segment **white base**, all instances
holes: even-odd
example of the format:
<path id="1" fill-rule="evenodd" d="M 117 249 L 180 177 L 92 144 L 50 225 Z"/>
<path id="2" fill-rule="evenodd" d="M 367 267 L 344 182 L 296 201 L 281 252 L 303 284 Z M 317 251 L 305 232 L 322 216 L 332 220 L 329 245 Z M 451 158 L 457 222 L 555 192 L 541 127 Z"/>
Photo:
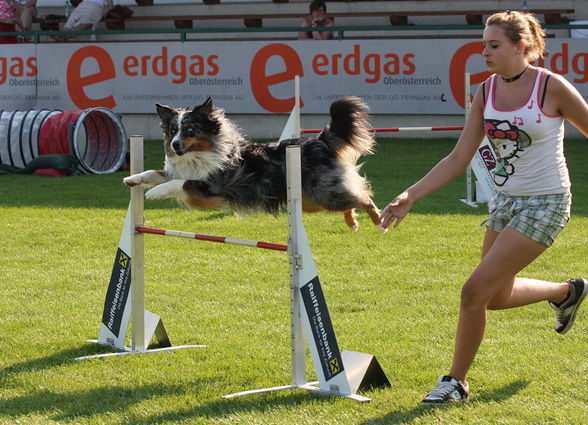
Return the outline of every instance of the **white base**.
<path id="1" fill-rule="evenodd" d="M 460 201 L 471 207 L 477 208 L 479 206 L 476 202 L 472 201 L 468 201 L 467 199 L 460 199 Z"/>
<path id="2" fill-rule="evenodd" d="M 295 384 L 283 386 L 261 389 L 244 391 L 223 396 L 223 398 L 232 398 L 250 395 L 263 394 L 276 391 L 280 391 L 300 389 L 304 389 L 319 395 L 328 396 L 343 397 L 360 402 L 368 402 L 372 399 L 355 394 L 344 394 L 332 391 L 327 391 L 315 386 L 319 381 L 308 383 L 301 385 L 295 385 Z"/>
<path id="3" fill-rule="evenodd" d="M 147 349 L 143 351 L 133 351 L 131 347 L 123 347 L 122 349 L 106 344 L 101 343 L 97 340 L 87 340 L 87 341 L 110 347 L 121 351 L 113 353 L 106 353 L 94 355 L 85 356 L 74 358 L 74 360 L 82 360 L 107 357 L 118 356 L 133 354 L 145 354 L 156 353 L 164 351 L 168 351 L 180 349 L 191 348 L 202 348 L 207 346 L 205 345 L 187 345 L 175 346 L 159 348 L 151 349 Z"/>

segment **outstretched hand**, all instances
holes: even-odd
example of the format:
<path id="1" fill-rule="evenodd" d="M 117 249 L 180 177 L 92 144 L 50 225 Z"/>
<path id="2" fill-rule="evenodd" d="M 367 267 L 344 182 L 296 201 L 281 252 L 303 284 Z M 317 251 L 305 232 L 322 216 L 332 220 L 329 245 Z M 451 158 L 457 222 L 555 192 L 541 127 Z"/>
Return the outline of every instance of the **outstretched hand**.
<path id="1" fill-rule="evenodd" d="M 394 222 L 393 228 L 397 227 L 411 209 L 414 203 L 410 198 L 407 192 L 403 192 L 388 204 L 380 214 L 381 225 L 385 230 Z"/>

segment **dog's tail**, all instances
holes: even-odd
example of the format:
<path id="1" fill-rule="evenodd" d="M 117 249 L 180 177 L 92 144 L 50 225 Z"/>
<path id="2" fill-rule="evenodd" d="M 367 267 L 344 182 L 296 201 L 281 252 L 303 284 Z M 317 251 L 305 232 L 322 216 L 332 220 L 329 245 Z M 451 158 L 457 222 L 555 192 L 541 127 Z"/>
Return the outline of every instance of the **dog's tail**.
<path id="1" fill-rule="evenodd" d="M 375 141 L 370 132 L 371 126 L 369 122 L 369 107 L 361 98 L 350 96 L 340 98 L 334 101 L 330 108 L 331 122 L 327 128 L 320 137 L 323 141 L 330 145 L 338 152 L 342 149 L 348 151 L 350 147 L 354 152 L 355 159 L 362 155 L 373 153 Z"/>

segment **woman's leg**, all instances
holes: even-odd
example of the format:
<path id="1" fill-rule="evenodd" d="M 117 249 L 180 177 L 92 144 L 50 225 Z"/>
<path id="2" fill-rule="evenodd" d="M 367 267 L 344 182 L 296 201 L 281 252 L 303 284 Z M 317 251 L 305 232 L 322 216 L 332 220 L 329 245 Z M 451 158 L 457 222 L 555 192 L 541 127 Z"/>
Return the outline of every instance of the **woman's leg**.
<path id="1" fill-rule="evenodd" d="M 467 373 L 474 359 L 484 334 L 486 322 L 486 310 L 490 302 L 498 293 L 521 292 L 513 298 L 521 305 L 526 304 L 528 300 L 548 299 L 535 296 L 531 291 L 514 291 L 515 286 L 515 276 L 519 272 L 545 251 L 546 247 L 534 241 L 511 228 L 507 227 L 499 233 L 488 230 L 484 243 L 482 260 L 466 282 L 462 290 L 460 312 L 456 336 L 454 356 L 452 366 L 449 374 L 458 380 L 465 381 Z"/>
<path id="2" fill-rule="evenodd" d="M 488 310 L 499 310 L 517 307 L 544 301 L 551 301 L 557 303 L 561 302 L 566 298 L 569 287 L 568 283 L 558 283 L 532 279 L 515 277 L 511 285 L 507 285 L 498 291 L 488 304 Z M 493 230 L 487 229 L 486 235 L 483 246 L 482 257 L 488 252 L 499 233 Z"/>

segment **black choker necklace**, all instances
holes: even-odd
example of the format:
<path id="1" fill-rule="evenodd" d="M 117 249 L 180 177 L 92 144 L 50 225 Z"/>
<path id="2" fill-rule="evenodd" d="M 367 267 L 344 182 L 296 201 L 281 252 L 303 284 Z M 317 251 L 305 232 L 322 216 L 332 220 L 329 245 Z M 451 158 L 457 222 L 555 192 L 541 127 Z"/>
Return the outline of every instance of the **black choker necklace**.
<path id="1" fill-rule="evenodd" d="M 502 80 L 506 83 L 514 82 L 515 81 L 519 79 L 525 72 L 528 68 L 529 65 L 527 65 L 527 67 L 520 73 L 515 76 L 510 78 L 506 78 L 503 76 L 501 76 Z"/>

